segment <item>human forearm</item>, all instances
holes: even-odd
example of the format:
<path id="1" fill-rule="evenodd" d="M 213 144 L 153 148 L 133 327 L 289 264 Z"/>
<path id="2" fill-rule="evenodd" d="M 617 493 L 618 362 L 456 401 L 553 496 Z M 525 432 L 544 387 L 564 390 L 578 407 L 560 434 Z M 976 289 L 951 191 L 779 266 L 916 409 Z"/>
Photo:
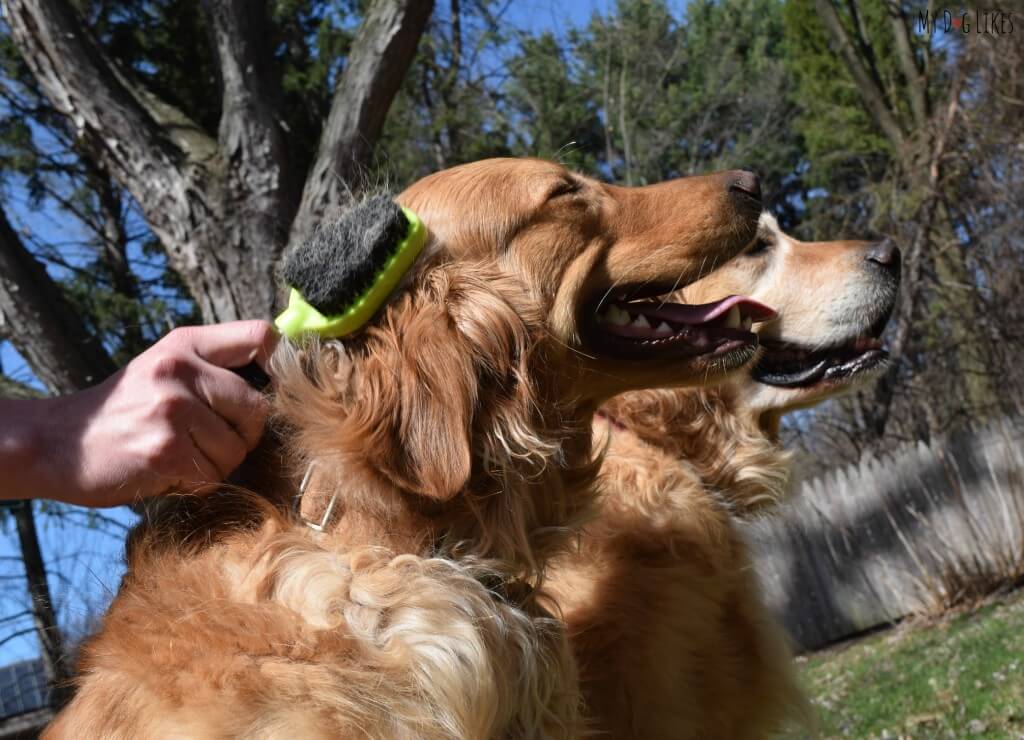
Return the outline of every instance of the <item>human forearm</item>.
<path id="1" fill-rule="evenodd" d="M 55 437 L 61 430 L 57 399 L 12 400 L 0 399 L 0 499 L 5 500 L 28 498 L 54 498 L 54 477 L 48 469 L 48 436 Z"/>
<path id="2" fill-rule="evenodd" d="M 64 397 L 26 401 L 0 400 L 0 499 L 47 498 L 89 506 L 115 506 L 164 492 L 223 480 L 259 441 L 266 413 L 265 399 L 229 368 L 241 368 L 253 361 L 265 363 L 277 339 L 269 323 L 251 321 L 176 330 L 99 385 Z"/>

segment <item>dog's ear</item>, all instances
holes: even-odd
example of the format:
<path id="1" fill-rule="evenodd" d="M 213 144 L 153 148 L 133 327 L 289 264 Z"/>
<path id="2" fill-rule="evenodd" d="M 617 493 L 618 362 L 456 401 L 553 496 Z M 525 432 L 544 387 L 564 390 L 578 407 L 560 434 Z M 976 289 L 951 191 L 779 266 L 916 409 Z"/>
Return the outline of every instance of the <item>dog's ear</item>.
<path id="1" fill-rule="evenodd" d="M 401 488 L 441 501 L 450 499 L 465 488 L 472 473 L 474 425 L 481 400 L 500 403 L 496 396 L 512 393 L 523 381 L 521 365 L 527 344 L 524 318 L 504 299 L 494 283 L 463 269 L 450 266 L 433 270 L 429 280 L 393 307 L 367 343 L 367 354 L 360 366 L 356 405 L 350 418 L 367 436 L 361 448 L 370 455 L 374 468 Z"/>
<path id="2" fill-rule="evenodd" d="M 370 352 L 360 370 L 355 418 L 368 436 L 366 450 L 375 469 L 402 488 L 441 500 L 448 500 L 466 485 L 471 471 L 470 437 L 476 386 L 471 360 L 461 343 L 449 317 L 441 306 L 413 307 L 405 305 L 393 312 L 388 323 L 372 340 Z"/>

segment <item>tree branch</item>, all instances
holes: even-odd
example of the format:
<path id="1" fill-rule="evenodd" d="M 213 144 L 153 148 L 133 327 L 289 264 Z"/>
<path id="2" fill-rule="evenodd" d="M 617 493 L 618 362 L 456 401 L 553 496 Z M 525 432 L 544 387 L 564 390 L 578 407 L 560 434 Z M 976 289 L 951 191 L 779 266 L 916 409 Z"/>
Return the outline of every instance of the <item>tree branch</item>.
<path id="1" fill-rule="evenodd" d="M 928 118 L 927 85 L 912 48 L 906 19 L 898 0 L 888 0 L 886 5 L 896 44 L 897 55 L 907 87 L 916 126 L 920 128 L 926 125 Z"/>
<path id="2" fill-rule="evenodd" d="M 890 353 L 890 363 L 886 372 L 875 385 L 873 402 L 868 408 L 876 438 L 881 439 L 886 431 L 897 385 L 901 361 L 910 338 L 914 314 L 921 288 L 921 276 L 924 250 L 941 196 L 939 186 L 942 176 L 942 165 L 949 136 L 957 117 L 959 106 L 959 97 L 963 80 L 962 74 L 957 70 L 951 85 L 944 117 L 931 153 L 925 189 L 926 196 L 911 221 L 917 225 L 913 239 L 903 259 L 905 271 L 895 329 L 891 332 Z"/>
<path id="3" fill-rule="evenodd" d="M 33 634 L 38 634 L 37 628 L 33 626 L 32 628 L 25 628 L 6 635 L 0 640 L 0 647 L 16 639 Z"/>
<path id="4" fill-rule="evenodd" d="M 0 212 L 0 324 L 10 327 L 8 338 L 43 383 L 55 393 L 72 392 L 96 383 L 114 371 L 114 365 L 100 343 L 88 330 L 45 269 L 24 246 L 1 209 Z"/>
<path id="5" fill-rule="evenodd" d="M 904 140 L 902 129 L 886 102 L 884 92 L 879 84 L 873 78 L 863 59 L 859 56 L 831 0 L 815 0 L 815 5 L 827 31 L 836 43 L 846 66 L 853 77 L 863 102 L 876 122 L 897 152 L 902 152 Z"/>
<path id="6" fill-rule="evenodd" d="M 58 624 L 47 580 L 47 573 L 39 544 L 31 501 L 26 500 L 12 507 L 18 530 L 19 540 L 31 602 L 31 610 L 36 631 L 41 644 L 43 662 L 51 692 L 51 700 L 55 706 L 61 706 L 71 697 L 67 679 L 71 677 L 62 634 Z"/>
<path id="7" fill-rule="evenodd" d="M 0 0 L 14 39 L 24 59 L 55 109 L 69 120 L 81 148 L 98 159 L 103 166 L 138 202 L 146 220 L 167 251 L 170 265 L 183 276 L 206 321 L 236 319 L 247 313 L 243 303 L 232 291 L 231 266 L 218 259 L 212 246 L 223 241 L 216 215 L 222 200 L 218 185 L 226 170 L 215 141 L 180 111 L 133 84 L 104 53 L 67 0 Z"/>
<path id="8" fill-rule="evenodd" d="M 1 0 L 5 16 L 17 45 L 44 92 L 56 109 L 70 120 L 77 136 L 91 152 L 96 153 L 120 182 L 133 193 L 138 201 L 152 210 L 167 206 L 168 193 L 187 186 L 179 168 L 184 159 L 204 160 L 216 152 L 216 144 L 181 112 L 132 84 L 104 54 L 87 30 L 83 21 L 65 0 Z"/>
<path id="9" fill-rule="evenodd" d="M 266 205 L 276 217 L 292 215 L 278 213 L 280 191 L 289 189 L 287 178 L 287 152 L 278 109 L 281 93 L 272 69 L 272 50 L 267 48 L 265 4 L 241 0 L 203 0 L 203 6 L 218 60 L 222 99 L 222 108 L 219 129 L 219 141 L 221 154 L 234 165 L 249 191 L 266 200 Z"/>
<path id="10" fill-rule="evenodd" d="M 43 397 L 43 394 L 38 390 L 28 385 L 7 376 L 0 374 L 0 398 L 19 400 L 24 400 Z"/>
<path id="11" fill-rule="evenodd" d="M 96 230 L 100 236 L 102 261 L 110 271 L 114 290 L 131 301 L 138 302 L 142 300 L 137 279 L 131 268 L 127 253 L 128 241 L 120 192 L 112 180 L 95 162 L 86 161 L 87 177 L 96 196 L 99 222 Z M 135 322 L 128 322 L 123 329 L 121 350 L 135 354 L 145 349 L 146 344 L 141 325 Z"/>
<path id="12" fill-rule="evenodd" d="M 298 213 L 292 225 L 291 238 L 293 242 L 304 238 L 331 205 L 341 203 L 347 187 L 366 164 L 381 131 L 386 114 L 412 61 L 420 38 L 433 8 L 434 0 L 375 0 L 368 10 L 335 92 L 329 116 L 321 137 L 317 154 L 306 181 Z"/>

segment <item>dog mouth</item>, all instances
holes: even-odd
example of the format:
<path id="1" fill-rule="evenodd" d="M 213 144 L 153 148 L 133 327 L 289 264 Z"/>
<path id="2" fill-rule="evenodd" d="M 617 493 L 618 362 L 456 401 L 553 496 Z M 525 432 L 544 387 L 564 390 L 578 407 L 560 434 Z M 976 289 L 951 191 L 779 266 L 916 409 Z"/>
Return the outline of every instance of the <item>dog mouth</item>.
<path id="1" fill-rule="evenodd" d="M 804 389 L 818 385 L 843 386 L 884 365 L 890 354 L 882 348 L 881 337 L 895 307 L 893 296 L 876 316 L 869 326 L 854 337 L 822 347 L 812 347 L 798 343 L 762 338 L 763 354 L 750 371 L 753 379 L 764 384 L 783 388 Z"/>
<path id="2" fill-rule="evenodd" d="M 602 300 L 591 310 L 587 333 L 591 343 L 604 354 L 626 359 L 649 358 L 653 355 L 675 357 L 719 356 L 758 347 L 758 337 L 752 330 L 753 324 L 775 318 L 775 311 L 745 296 L 733 296 L 711 303 L 695 305 L 671 302 L 656 295 L 638 298 L 626 290 L 622 297 Z"/>
<path id="3" fill-rule="evenodd" d="M 856 377 L 881 366 L 889 356 L 878 337 L 867 335 L 861 335 L 851 341 L 824 348 L 811 349 L 797 344 L 763 340 L 764 354 L 751 371 L 754 379 L 765 384 L 785 388 L 806 388 L 822 383 L 836 384 L 850 381 Z"/>

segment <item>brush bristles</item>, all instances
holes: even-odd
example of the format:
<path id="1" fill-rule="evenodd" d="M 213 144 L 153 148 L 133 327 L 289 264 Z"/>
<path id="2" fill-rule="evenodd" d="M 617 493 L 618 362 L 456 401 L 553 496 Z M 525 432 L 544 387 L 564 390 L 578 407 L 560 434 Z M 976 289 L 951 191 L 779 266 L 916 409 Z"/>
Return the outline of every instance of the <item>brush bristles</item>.
<path id="1" fill-rule="evenodd" d="M 378 273 L 408 232 L 409 222 L 399 206 L 389 195 L 375 195 L 348 209 L 337 219 L 321 224 L 311 238 L 297 247 L 285 257 L 280 273 L 289 286 L 297 288 L 307 302 L 326 316 L 341 314 L 367 290 Z"/>

